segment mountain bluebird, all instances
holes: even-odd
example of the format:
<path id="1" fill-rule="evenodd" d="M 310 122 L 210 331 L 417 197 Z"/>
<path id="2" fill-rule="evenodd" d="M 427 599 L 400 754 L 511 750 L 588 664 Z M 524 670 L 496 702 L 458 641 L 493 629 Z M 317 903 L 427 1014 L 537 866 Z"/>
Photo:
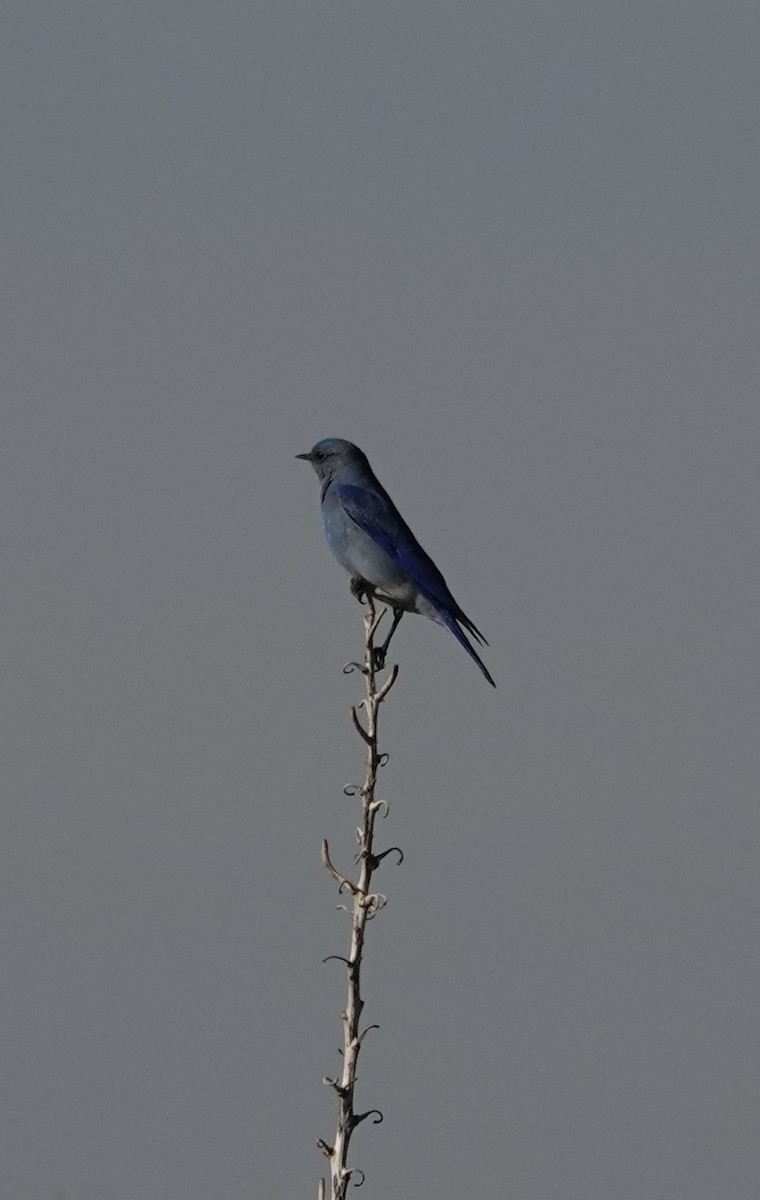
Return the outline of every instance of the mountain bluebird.
<path id="1" fill-rule="evenodd" d="M 463 631 L 467 631 L 479 644 L 487 644 L 484 637 L 455 601 L 440 571 L 419 544 L 387 493 L 375 476 L 364 453 L 352 443 L 339 438 L 328 438 L 317 443 L 310 452 L 295 456 L 311 463 L 321 483 L 321 512 L 326 539 L 335 556 L 351 577 L 351 592 L 360 599 L 366 594 L 392 606 L 394 614 L 392 627 L 384 645 L 376 650 L 376 664 L 382 666 L 391 637 L 405 611 L 419 613 L 450 630 L 478 666 L 490 684 L 496 686 L 493 679 Z"/>

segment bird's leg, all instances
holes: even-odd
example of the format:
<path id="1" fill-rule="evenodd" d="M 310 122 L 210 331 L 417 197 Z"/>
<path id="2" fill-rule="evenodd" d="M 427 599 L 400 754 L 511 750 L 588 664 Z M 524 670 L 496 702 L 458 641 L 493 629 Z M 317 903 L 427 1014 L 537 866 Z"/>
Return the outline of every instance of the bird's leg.
<path id="1" fill-rule="evenodd" d="M 403 615 L 403 610 L 393 606 L 393 621 L 389 632 L 382 646 L 373 648 L 374 664 L 376 669 L 382 669 L 384 665 L 389 645 L 393 635 Z"/>
<path id="2" fill-rule="evenodd" d="M 350 592 L 360 603 L 369 605 L 374 614 L 374 602 L 376 595 L 373 586 L 360 576 L 352 574 L 350 582 Z M 373 647 L 373 658 L 375 669 L 383 669 L 389 645 L 393 635 L 403 615 L 403 610 L 392 605 L 393 611 L 393 620 L 388 635 L 381 647 Z"/>

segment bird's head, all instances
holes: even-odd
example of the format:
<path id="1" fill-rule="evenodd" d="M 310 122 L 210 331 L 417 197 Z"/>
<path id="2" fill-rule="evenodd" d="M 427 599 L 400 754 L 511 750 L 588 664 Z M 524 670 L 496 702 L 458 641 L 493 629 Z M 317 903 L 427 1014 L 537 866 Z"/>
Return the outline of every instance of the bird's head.
<path id="1" fill-rule="evenodd" d="M 354 468 L 368 468 L 368 463 L 365 455 L 357 446 L 350 442 L 339 438 L 327 438 L 316 443 L 310 452 L 296 455 L 297 458 L 310 462 L 321 481 L 329 481 L 339 472 L 349 472 Z"/>

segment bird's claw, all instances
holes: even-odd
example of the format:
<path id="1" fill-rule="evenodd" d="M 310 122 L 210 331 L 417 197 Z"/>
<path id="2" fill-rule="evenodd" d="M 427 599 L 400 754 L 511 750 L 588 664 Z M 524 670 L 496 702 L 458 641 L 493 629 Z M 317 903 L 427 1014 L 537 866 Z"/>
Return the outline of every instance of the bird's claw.
<path id="1" fill-rule="evenodd" d="M 350 593 L 361 603 L 365 603 L 369 601 L 370 597 L 369 585 L 360 577 L 352 575 L 350 583 Z"/>
<path id="2" fill-rule="evenodd" d="M 387 650 L 387 646 L 377 647 L 371 647 L 372 660 L 373 666 L 375 670 L 382 670 L 385 664 Z"/>

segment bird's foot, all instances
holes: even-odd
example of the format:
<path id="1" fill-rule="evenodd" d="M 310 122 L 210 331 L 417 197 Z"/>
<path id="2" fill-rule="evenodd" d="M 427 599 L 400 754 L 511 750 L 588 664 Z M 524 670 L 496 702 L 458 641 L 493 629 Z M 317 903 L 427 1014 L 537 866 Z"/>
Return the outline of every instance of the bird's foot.
<path id="1" fill-rule="evenodd" d="M 358 576 L 351 576 L 350 589 L 352 595 L 361 603 L 367 603 L 371 598 L 370 586 L 365 580 Z"/>
<path id="2" fill-rule="evenodd" d="M 387 644 L 380 647 L 372 646 L 372 658 L 373 666 L 376 671 L 382 670 L 385 664 L 387 649 Z"/>

